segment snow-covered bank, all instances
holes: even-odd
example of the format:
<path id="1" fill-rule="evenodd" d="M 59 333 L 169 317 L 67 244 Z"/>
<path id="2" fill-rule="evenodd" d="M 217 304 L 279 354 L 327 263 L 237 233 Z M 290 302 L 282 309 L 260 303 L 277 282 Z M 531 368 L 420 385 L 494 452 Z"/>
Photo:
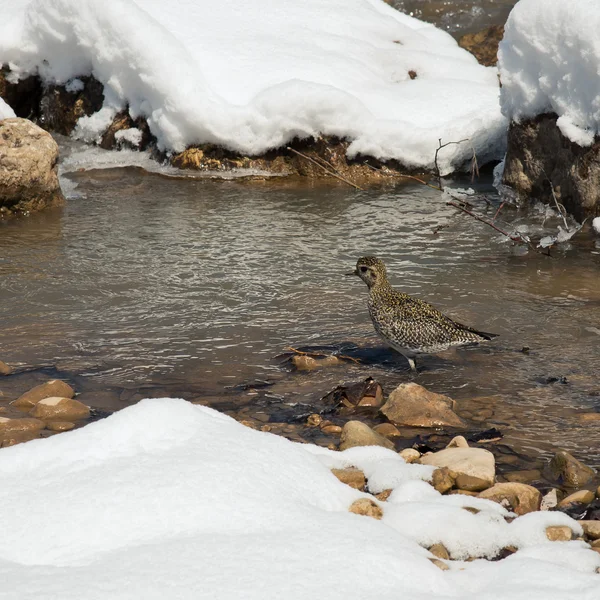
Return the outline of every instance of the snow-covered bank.
<path id="1" fill-rule="evenodd" d="M 502 84 L 501 103 L 503 113 L 511 120 L 520 121 L 546 113 L 554 113 L 558 115 L 557 125 L 565 137 L 581 146 L 588 146 L 600 132 L 600 46 L 598 42 L 598 31 L 600 27 L 600 4 L 595 0 L 520 0 L 511 12 L 505 28 L 505 34 L 499 50 L 499 66 Z"/>
<path id="2" fill-rule="evenodd" d="M 14 112 L 11 107 L 7 105 L 1 97 L 0 98 L 0 120 L 7 118 L 13 118 L 16 116 Z"/>
<path id="3" fill-rule="evenodd" d="M 80 120 L 77 135 L 93 141 L 110 124 L 117 111 L 128 106 L 133 118 L 145 117 L 161 148 L 177 152 L 194 143 L 211 143 L 252 155 L 286 144 L 291 138 L 330 135 L 352 139 L 348 155 L 360 153 L 383 159 L 397 159 L 409 167 L 431 168 L 438 140 L 453 141 L 469 138 L 470 143 L 448 146 L 440 154 L 440 167 L 445 173 L 461 166 L 476 152 L 480 163 L 502 156 L 506 123 L 499 110 L 496 71 L 478 65 L 473 56 L 458 47 L 449 34 L 398 12 L 380 0 L 307 0 L 301 3 L 277 0 L 242 3 L 232 0 L 218 2 L 183 0 L 167 3 L 157 0 L 123 0 L 106 4 L 90 0 L 13 0 L 5 10 L 0 28 L 0 62 L 10 64 L 13 75 L 20 76 L 38 72 L 45 82 L 73 85 L 72 78 L 90 74 L 104 84 L 105 102 L 99 113 Z"/>
<path id="4" fill-rule="evenodd" d="M 123 410 L 106 419 L 69 433 L 0 451 L 1 500 L 5 516 L 0 544 L 1 598 L 78 598 L 245 598 L 336 598 L 421 599 L 476 597 L 482 599 L 596 600 L 600 576 L 595 573 L 600 557 L 581 542 L 548 542 L 544 534 L 547 525 L 568 525 L 580 534 L 579 525 L 560 513 L 532 513 L 508 523 L 503 508 L 492 502 L 461 496 L 441 496 L 421 479 L 428 477 L 432 467 L 406 464 L 395 452 L 377 447 L 354 448 L 342 453 L 294 443 L 270 434 L 251 430 L 214 411 L 179 400 L 153 399 Z M 363 469 L 373 487 L 395 489 L 387 502 L 380 503 L 384 515 L 381 521 L 348 513 L 348 508 L 355 499 L 369 496 L 340 483 L 328 469 L 352 464 Z M 509 544 L 521 549 L 502 561 L 448 562 L 451 571 L 443 572 L 428 560 L 429 554 L 423 546 L 439 541 L 463 556 L 485 556 Z M 474 506 L 479 512 L 464 511 L 463 506 Z"/>

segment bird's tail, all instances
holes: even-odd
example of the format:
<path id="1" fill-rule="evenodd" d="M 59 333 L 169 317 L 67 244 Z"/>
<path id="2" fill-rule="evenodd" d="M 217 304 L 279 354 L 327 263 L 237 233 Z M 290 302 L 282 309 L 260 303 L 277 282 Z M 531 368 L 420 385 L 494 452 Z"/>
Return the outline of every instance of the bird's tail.
<path id="1" fill-rule="evenodd" d="M 494 338 L 499 336 L 499 334 L 497 334 L 485 332 L 471 328 L 467 327 L 465 327 L 465 329 L 482 337 L 486 340 L 490 340 Z"/>

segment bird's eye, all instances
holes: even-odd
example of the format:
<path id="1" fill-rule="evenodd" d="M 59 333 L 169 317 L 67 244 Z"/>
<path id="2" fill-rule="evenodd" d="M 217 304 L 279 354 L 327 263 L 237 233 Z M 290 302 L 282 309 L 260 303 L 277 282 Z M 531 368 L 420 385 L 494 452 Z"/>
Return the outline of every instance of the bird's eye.
<path id="1" fill-rule="evenodd" d="M 361 272 L 366 273 L 368 269 L 366 266 L 361 266 L 360 268 Z"/>

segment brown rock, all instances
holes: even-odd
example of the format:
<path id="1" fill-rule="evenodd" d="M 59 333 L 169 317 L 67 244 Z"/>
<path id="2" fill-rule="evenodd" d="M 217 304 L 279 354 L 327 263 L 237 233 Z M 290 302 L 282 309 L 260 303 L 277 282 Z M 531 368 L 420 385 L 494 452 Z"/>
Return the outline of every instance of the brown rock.
<path id="1" fill-rule="evenodd" d="M 592 540 L 600 540 L 600 521 L 596 520 L 582 520 L 578 523 L 582 526 L 586 537 Z"/>
<path id="2" fill-rule="evenodd" d="M 348 408 L 361 407 L 380 407 L 383 401 L 383 393 L 380 384 L 376 382 L 373 378 L 369 377 L 362 381 L 341 385 L 335 388 L 321 399 L 324 404 L 337 406 L 342 405 Z"/>
<path id="3" fill-rule="evenodd" d="M 504 477 L 507 481 L 517 483 L 527 483 L 532 481 L 536 481 L 541 479 L 541 471 L 533 469 L 531 470 L 527 470 L 515 471 L 509 472 L 504 474 Z"/>
<path id="4" fill-rule="evenodd" d="M 559 508 L 564 508 L 574 503 L 579 503 L 588 504 L 594 501 L 596 495 L 592 491 L 584 489 L 575 492 L 567 496 L 557 504 Z"/>
<path id="5" fill-rule="evenodd" d="M 305 355 L 294 355 L 291 360 L 292 363 L 298 371 L 311 371 L 316 369 L 338 365 L 342 362 L 336 356 L 329 356 L 322 358 L 315 358 Z"/>
<path id="6" fill-rule="evenodd" d="M 45 427 L 45 423 L 39 419 L 33 418 L 12 418 L 0 417 L 0 436 L 5 436 L 23 432 L 33 432 L 37 434 L 40 431 Z"/>
<path id="7" fill-rule="evenodd" d="M 344 426 L 341 435 L 340 451 L 357 446 L 380 446 L 394 450 L 394 444 L 388 439 L 374 431 L 365 424 L 359 421 L 349 421 Z"/>
<path id="8" fill-rule="evenodd" d="M 10 118 L 0 121 L 0 217 L 33 212 L 49 207 L 64 204 L 64 198 L 60 188 L 57 171 L 58 155 L 58 145 L 49 134 L 28 120 L 19 118 Z"/>
<path id="9" fill-rule="evenodd" d="M 33 408 L 30 412 L 31 416 L 45 420 L 74 421 L 87 418 L 90 414 L 90 409 L 85 404 L 73 399 L 58 397 L 51 397 L 40 400 Z"/>
<path id="10" fill-rule="evenodd" d="M 332 473 L 342 482 L 358 490 L 363 491 L 366 483 L 366 479 L 364 473 L 360 470 L 356 468 L 347 468 L 345 469 L 331 469 Z"/>
<path id="11" fill-rule="evenodd" d="M 50 421 L 47 425 L 47 429 L 51 431 L 58 432 L 63 432 L 68 431 L 74 428 L 75 424 L 71 422 L 65 421 Z"/>
<path id="12" fill-rule="evenodd" d="M 74 390 L 66 383 L 60 380 L 52 380 L 36 386 L 11 403 L 16 408 L 30 409 L 42 399 L 50 397 L 57 397 L 72 398 L 75 394 Z"/>
<path id="13" fill-rule="evenodd" d="M 550 463 L 549 468 L 549 472 L 552 479 L 562 485 L 573 488 L 581 488 L 590 482 L 595 477 L 595 471 L 591 468 L 585 465 L 564 450 L 560 450 L 555 454 Z"/>
<path id="14" fill-rule="evenodd" d="M 455 484 L 455 477 L 456 473 L 453 473 L 448 467 L 442 467 L 437 469 L 433 472 L 432 477 L 431 483 L 434 488 L 439 492 L 443 494 L 453 488 Z"/>
<path id="15" fill-rule="evenodd" d="M 600 485 L 596 490 L 596 496 L 599 500 L 600 498 Z"/>
<path id="16" fill-rule="evenodd" d="M 481 512 L 480 510 L 473 507 L 467 506 L 463 506 L 462 508 L 468 512 L 469 512 L 473 514 L 478 514 Z"/>
<path id="17" fill-rule="evenodd" d="M 462 490 L 478 492 L 491 487 L 495 481 L 495 460 L 493 454 L 484 448 L 447 448 L 438 452 L 427 454 L 421 457 L 420 463 L 440 467 L 447 467 L 456 473 L 456 487 Z"/>
<path id="18" fill-rule="evenodd" d="M 383 516 L 383 511 L 379 505 L 374 501 L 367 498 L 362 498 L 353 502 L 351 506 L 349 507 L 349 511 L 356 514 L 367 516 L 380 520 Z"/>
<path id="19" fill-rule="evenodd" d="M 441 570 L 445 571 L 449 570 L 449 566 L 440 560 L 436 558 L 429 558 L 430 561 Z"/>
<path id="20" fill-rule="evenodd" d="M 461 37 L 458 42 L 459 46 L 471 52 L 476 58 L 479 63 L 485 66 L 494 66 L 497 62 L 497 56 L 499 44 L 503 37 L 504 33 L 504 26 L 500 25 L 492 25 L 479 32 L 466 34 Z"/>
<path id="21" fill-rule="evenodd" d="M 251 429 L 257 429 L 257 425 L 254 422 L 247 419 L 244 419 L 238 422 L 241 422 L 239 423 Z"/>
<path id="22" fill-rule="evenodd" d="M 571 529 L 567 526 L 551 526 L 546 528 L 546 532 L 547 538 L 551 541 L 569 541 L 572 539 L 573 533 Z"/>
<path id="23" fill-rule="evenodd" d="M 321 415 L 315 413 L 310 415 L 307 419 L 307 425 L 313 427 L 319 427 L 323 420 L 321 416 Z"/>
<path id="24" fill-rule="evenodd" d="M 398 386 L 390 395 L 385 405 L 381 408 L 381 412 L 391 421 L 397 425 L 432 428 L 445 426 L 461 428 L 466 426 L 465 422 L 454 412 L 454 401 L 448 397 L 430 392 L 423 387 L 415 383 L 406 383 Z"/>
<path id="25" fill-rule="evenodd" d="M 471 497 L 477 497 L 479 492 L 475 492 L 461 489 L 454 489 L 450 491 L 449 490 L 448 494 L 451 495 L 457 494 L 470 496 Z"/>
<path id="26" fill-rule="evenodd" d="M 498 483 L 479 494 L 480 498 L 488 499 L 498 503 L 517 515 L 521 515 L 539 510 L 542 497 L 541 493 L 535 488 L 526 484 L 525 483 Z"/>
<path id="27" fill-rule="evenodd" d="M 590 545 L 594 549 L 596 549 L 600 551 L 600 539 L 595 539 L 597 540 L 593 540 Z"/>
<path id="28" fill-rule="evenodd" d="M 332 424 L 331 425 L 327 425 L 321 428 L 321 431 L 326 434 L 333 435 L 340 435 L 342 432 L 342 427 Z"/>
<path id="29" fill-rule="evenodd" d="M 393 490 L 392 489 L 388 489 L 374 495 L 376 498 L 381 501 L 387 501 Z"/>
<path id="30" fill-rule="evenodd" d="M 583 423 L 587 423 L 600 422 L 600 413 L 582 413 L 578 415 L 578 419 Z"/>
<path id="31" fill-rule="evenodd" d="M 440 559 L 449 560 L 450 556 L 447 550 L 444 545 L 440 543 L 436 543 L 429 548 L 429 552 L 431 552 L 436 558 Z"/>
<path id="32" fill-rule="evenodd" d="M 16 432 L 13 432 L 0 437 L 0 447 L 5 448 L 30 441 L 39 438 L 39 431 L 20 431 Z"/>
<path id="33" fill-rule="evenodd" d="M 401 433 L 398 428 L 390 423 L 384 423 L 374 426 L 373 430 L 382 435 L 386 437 L 400 437 Z"/>
<path id="34" fill-rule="evenodd" d="M 5 376 L 10 375 L 13 371 L 12 367 L 11 367 L 2 361 L 0 361 L 0 376 Z"/>
<path id="35" fill-rule="evenodd" d="M 421 454 L 416 450 L 412 448 L 406 448 L 399 452 L 399 455 L 404 459 L 406 463 L 410 464 L 419 461 Z"/>

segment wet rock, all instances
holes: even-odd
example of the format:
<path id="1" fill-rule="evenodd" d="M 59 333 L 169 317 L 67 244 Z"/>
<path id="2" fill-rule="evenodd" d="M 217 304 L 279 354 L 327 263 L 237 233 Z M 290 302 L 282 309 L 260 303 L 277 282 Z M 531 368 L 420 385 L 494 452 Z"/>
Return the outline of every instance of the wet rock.
<path id="1" fill-rule="evenodd" d="M 39 431 L 18 431 L 16 432 L 8 433 L 3 436 L 0 436 L 0 447 L 5 448 L 37 439 L 40 437 Z"/>
<path id="2" fill-rule="evenodd" d="M 374 501 L 367 498 L 362 498 L 353 502 L 351 506 L 349 507 L 349 511 L 353 513 L 374 518 L 380 520 L 383 516 L 383 511 L 379 505 Z"/>
<path id="3" fill-rule="evenodd" d="M 504 26 L 500 25 L 492 25 L 479 32 L 466 34 L 461 37 L 458 42 L 459 46 L 471 52 L 476 58 L 479 63 L 485 66 L 492 66 L 496 65 L 499 44 L 503 37 L 504 33 Z"/>
<path id="4" fill-rule="evenodd" d="M 74 428 L 75 424 L 71 422 L 65 421 L 51 421 L 47 423 L 47 429 L 54 432 L 63 432 L 68 431 Z"/>
<path id="5" fill-rule="evenodd" d="M 558 501 L 559 493 L 557 489 L 552 489 L 544 495 L 541 501 L 540 510 L 544 511 L 546 510 L 550 510 L 554 508 L 558 505 Z"/>
<path id="6" fill-rule="evenodd" d="M 33 432 L 37 434 L 40 431 L 45 428 L 45 423 L 41 420 L 34 418 L 12 418 L 0 417 L 0 437 L 16 433 L 27 432 Z"/>
<path id="7" fill-rule="evenodd" d="M 343 430 L 340 426 L 333 424 L 329 425 L 328 425 L 321 427 L 321 431 L 326 434 L 333 435 L 339 435 L 341 434 Z"/>
<path id="8" fill-rule="evenodd" d="M 578 522 L 582 527 L 585 535 L 588 539 L 595 540 L 600 540 L 600 520 L 582 520 Z"/>
<path id="9" fill-rule="evenodd" d="M 448 444 L 446 447 L 449 448 L 457 447 L 458 448 L 468 448 L 469 446 L 468 442 L 467 441 L 464 436 L 455 436 Z"/>
<path id="10" fill-rule="evenodd" d="M 586 217 L 597 216 L 600 205 L 600 141 L 598 136 L 590 146 L 584 147 L 577 145 L 564 136 L 556 124 L 558 118 L 556 114 L 542 114 L 533 119 L 525 119 L 518 123 L 512 122 L 509 126 L 507 151 L 503 176 L 503 183 L 513 188 L 523 200 L 537 199 L 550 204 L 554 207 L 552 188 L 558 202 L 580 222 Z"/>
<path id="11" fill-rule="evenodd" d="M 551 526 L 546 528 L 546 534 L 547 538 L 551 541 L 569 541 L 573 538 L 573 534 L 572 529 L 567 526 Z"/>
<path id="12" fill-rule="evenodd" d="M 364 381 L 342 385 L 337 387 L 321 399 L 325 404 L 342 405 L 351 408 L 358 406 L 366 406 L 380 407 L 383 401 L 383 393 L 380 384 L 370 377 L 367 377 Z"/>
<path id="13" fill-rule="evenodd" d="M 49 207 L 61 205 L 64 201 L 57 174 L 58 146 L 49 134 L 28 120 L 17 118 L 10 118 L 0 121 L 0 217 L 33 212 Z"/>
<path id="14" fill-rule="evenodd" d="M 436 543 L 429 548 L 429 552 L 439 559 L 449 560 L 450 558 L 448 551 L 442 543 Z"/>
<path id="15" fill-rule="evenodd" d="M 449 397 L 434 393 L 415 383 L 406 383 L 398 386 L 390 395 L 385 405 L 381 408 L 381 412 L 392 422 L 397 425 L 421 427 L 440 427 L 445 426 L 461 428 L 466 427 L 466 423 L 454 412 L 455 402 Z"/>
<path id="16" fill-rule="evenodd" d="M 312 427 L 316 427 L 320 426 L 323 420 L 322 416 L 318 414 L 315 413 L 310 415 L 307 419 L 307 425 Z"/>
<path id="17" fill-rule="evenodd" d="M 74 399 L 58 397 L 51 397 L 40 400 L 33 408 L 30 412 L 31 416 L 45 420 L 74 421 L 87 418 L 90 414 L 90 409 L 84 404 Z"/>
<path id="18" fill-rule="evenodd" d="M 534 469 L 529 470 L 525 470 L 508 472 L 503 475 L 506 480 L 510 482 L 519 483 L 527 483 L 533 481 L 537 481 L 541 479 L 541 471 Z"/>
<path id="19" fill-rule="evenodd" d="M 549 474 L 551 479 L 566 487 L 576 488 L 580 488 L 591 482 L 595 475 L 595 471 L 591 468 L 585 465 L 564 450 L 560 450 L 553 457 L 549 465 Z"/>
<path id="20" fill-rule="evenodd" d="M 441 570 L 445 571 L 449 570 L 449 566 L 440 560 L 436 558 L 429 558 L 430 561 Z"/>
<path id="21" fill-rule="evenodd" d="M 399 452 L 399 455 L 404 459 L 406 463 L 410 464 L 419 461 L 421 454 L 416 450 L 412 448 L 406 448 Z"/>
<path id="22" fill-rule="evenodd" d="M 310 371 L 326 367 L 335 366 L 341 364 L 341 362 L 336 356 L 330 356 L 322 358 L 315 358 L 305 355 L 294 355 L 291 360 L 292 363 L 298 371 Z"/>
<path id="23" fill-rule="evenodd" d="M 30 409 L 41 400 L 45 398 L 52 397 L 72 398 L 75 394 L 73 388 L 63 381 L 54 379 L 33 388 L 21 396 L 11 404 L 16 408 Z"/>
<path id="24" fill-rule="evenodd" d="M 121 111 L 116 115 L 108 129 L 104 133 L 100 141 L 100 147 L 106 149 L 112 149 L 116 147 L 127 147 L 142 150 L 146 150 L 150 144 L 154 142 L 155 138 L 151 133 L 146 120 L 140 117 L 134 120 L 130 115 L 128 111 Z"/>
<path id="25" fill-rule="evenodd" d="M 8 66 L 0 64 L 0 97 L 4 99 L 14 110 L 16 116 L 34 120 L 38 118 L 39 114 L 39 106 L 42 94 L 42 86 L 40 78 L 36 76 L 25 77 L 14 83 L 10 81 L 10 70 Z"/>
<path id="26" fill-rule="evenodd" d="M 522 515 L 539 510 L 542 497 L 541 493 L 535 487 L 520 483 L 498 483 L 479 494 L 480 498 L 491 500 L 502 505 L 510 511 L 518 515 Z"/>
<path id="27" fill-rule="evenodd" d="M 359 446 L 380 446 L 394 450 L 394 444 L 388 439 L 374 431 L 365 424 L 359 421 L 349 421 L 344 426 L 341 435 L 341 441 L 339 449 L 344 450 L 348 448 Z"/>
<path id="28" fill-rule="evenodd" d="M 0 376 L 5 376 L 10 375 L 13 371 L 13 369 L 8 365 L 2 361 L 0 361 Z"/>
<path id="29" fill-rule="evenodd" d="M 577 503 L 588 504 L 594 501 L 595 495 L 593 491 L 583 489 L 575 492 L 569 495 L 559 502 L 558 505 L 559 508 L 566 508 L 571 505 Z"/>
<path id="30" fill-rule="evenodd" d="M 356 468 L 347 468 L 345 469 L 331 469 L 331 472 L 343 483 L 363 492 L 366 482 L 365 474 L 360 470 Z"/>
<path id="31" fill-rule="evenodd" d="M 401 437 L 401 433 L 399 429 L 390 423 L 383 423 L 373 427 L 373 430 L 382 435 L 393 438 L 396 437 Z"/>
<path id="32" fill-rule="evenodd" d="M 477 492 L 482 491 L 494 485 L 495 479 L 495 462 L 494 455 L 485 449 L 477 448 L 449 448 L 421 457 L 420 463 L 440 467 L 446 467 L 456 473 L 456 487 L 462 490 Z"/>
<path id="33" fill-rule="evenodd" d="M 432 475 L 431 484 L 437 491 L 443 494 L 450 490 L 454 487 L 457 474 L 446 467 L 442 467 L 435 470 Z"/>

